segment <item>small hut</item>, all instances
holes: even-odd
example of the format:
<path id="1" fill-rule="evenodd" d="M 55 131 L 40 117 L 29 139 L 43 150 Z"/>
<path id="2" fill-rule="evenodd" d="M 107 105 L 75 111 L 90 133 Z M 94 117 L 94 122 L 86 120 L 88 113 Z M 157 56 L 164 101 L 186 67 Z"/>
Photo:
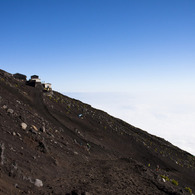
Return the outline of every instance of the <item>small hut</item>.
<path id="1" fill-rule="evenodd" d="M 40 77 L 36 75 L 32 75 L 30 81 L 35 81 L 37 83 L 41 83 L 41 79 L 38 78 Z"/>
<path id="2" fill-rule="evenodd" d="M 19 73 L 17 73 L 13 74 L 13 76 L 14 78 L 19 80 L 26 81 L 27 76 Z"/>
<path id="3" fill-rule="evenodd" d="M 51 83 L 43 83 L 42 85 L 44 89 L 44 91 L 51 91 L 52 90 Z"/>
<path id="4" fill-rule="evenodd" d="M 28 80 L 26 84 L 31 86 L 36 87 L 38 85 L 42 86 L 41 85 L 41 80 L 38 75 L 32 75 L 30 80 L 29 81 Z"/>

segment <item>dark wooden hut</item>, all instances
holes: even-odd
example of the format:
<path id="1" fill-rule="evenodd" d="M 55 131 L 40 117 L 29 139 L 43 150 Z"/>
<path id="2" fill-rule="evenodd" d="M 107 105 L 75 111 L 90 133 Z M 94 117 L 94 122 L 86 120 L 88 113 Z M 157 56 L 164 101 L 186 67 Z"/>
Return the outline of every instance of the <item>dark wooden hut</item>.
<path id="1" fill-rule="evenodd" d="M 28 76 L 18 73 L 14 74 L 13 73 L 13 77 L 16 79 L 26 81 L 27 77 Z"/>

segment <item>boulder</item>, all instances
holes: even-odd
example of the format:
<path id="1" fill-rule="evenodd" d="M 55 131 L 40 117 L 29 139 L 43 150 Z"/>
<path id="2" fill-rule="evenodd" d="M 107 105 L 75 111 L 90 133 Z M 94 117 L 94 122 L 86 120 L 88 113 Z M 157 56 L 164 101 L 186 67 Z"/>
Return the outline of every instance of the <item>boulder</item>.
<path id="1" fill-rule="evenodd" d="M 38 132 L 36 131 L 31 127 L 29 130 L 31 132 L 36 135 Z"/>
<path id="2" fill-rule="evenodd" d="M 13 114 L 14 112 L 14 110 L 9 108 L 7 111 L 9 114 Z"/>
<path id="3" fill-rule="evenodd" d="M 39 141 L 39 146 L 42 152 L 47 153 L 49 151 L 44 139 L 41 141 Z"/>
<path id="4" fill-rule="evenodd" d="M 33 130 L 38 131 L 37 127 L 33 125 L 32 126 Z"/>
<path id="5" fill-rule="evenodd" d="M 40 129 L 41 132 L 45 133 L 46 131 L 44 124 Z"/>
<path id="6" fill-rule="evenodd" d="M 2 109 L 3 107 L 3 109 L 7 109 L 7 105 L 3 105 Z"/>
<path id="7" fill-rule="evenodd" d="M 27 126 L 27 124 L 23 122 L 21 124 L 22 129 L 25 130 L 26 130 Z"/>
<path id="8" fill-rule="evenodd" d="M 37 187 L 42 187 L 43 186 L 43 182 L 39 179 L 35 179 L 34 185 Z"/>

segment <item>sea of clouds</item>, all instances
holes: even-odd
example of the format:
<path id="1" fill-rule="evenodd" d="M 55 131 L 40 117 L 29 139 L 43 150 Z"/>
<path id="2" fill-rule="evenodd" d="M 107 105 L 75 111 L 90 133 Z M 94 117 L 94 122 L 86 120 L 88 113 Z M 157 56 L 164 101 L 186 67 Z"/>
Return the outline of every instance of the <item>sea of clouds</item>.
<path id="1" fill-rule="evenodd" d="M 161 93 L 162 94 L 140 93 L 75 93 L 63 93 L 71 97 L 77 99 L 89 104 L 94 107 L 105 111 L 109 114 L 113 116 L 121 119 L 127 122 L 132 125 L 142 129 L 149 133 L 163 138 L 182 149 L 194 155 L 195 155 L 195 119 L 194 121 L 195 113 L 195 106 L 194 95 L 191 96 L 183 94 L 173 94 L 169 95 Z"/>

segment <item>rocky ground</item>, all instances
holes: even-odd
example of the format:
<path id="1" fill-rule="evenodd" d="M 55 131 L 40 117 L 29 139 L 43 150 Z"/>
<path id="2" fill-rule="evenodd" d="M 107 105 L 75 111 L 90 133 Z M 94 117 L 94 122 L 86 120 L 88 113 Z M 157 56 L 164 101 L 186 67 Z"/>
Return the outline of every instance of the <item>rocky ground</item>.
<path id="1" fill-rule="evenodd" d="M 9 73 L 0 70 L 0 194 L 5 195 L 25 194 L 58 195 L 66 195 L 70 194 L 75 195 L 117 194 L 138 195 L 157 195 L 170 194 L 174 195 L 185 194 L 192 194 L 195 189 L 195 157 L 192 155 L 178 148 L 161 138 L 151 135 L 140 129 L 128 124 L 121 120 L 113 117 L 102 111 L 93 108 L 89 105 L 62 95 L 57 92 L 50 93 L 44 92 L 41 86 L 33 87 L 26 85 L 25 81 L 20 81 L 16 79 Z"/>

